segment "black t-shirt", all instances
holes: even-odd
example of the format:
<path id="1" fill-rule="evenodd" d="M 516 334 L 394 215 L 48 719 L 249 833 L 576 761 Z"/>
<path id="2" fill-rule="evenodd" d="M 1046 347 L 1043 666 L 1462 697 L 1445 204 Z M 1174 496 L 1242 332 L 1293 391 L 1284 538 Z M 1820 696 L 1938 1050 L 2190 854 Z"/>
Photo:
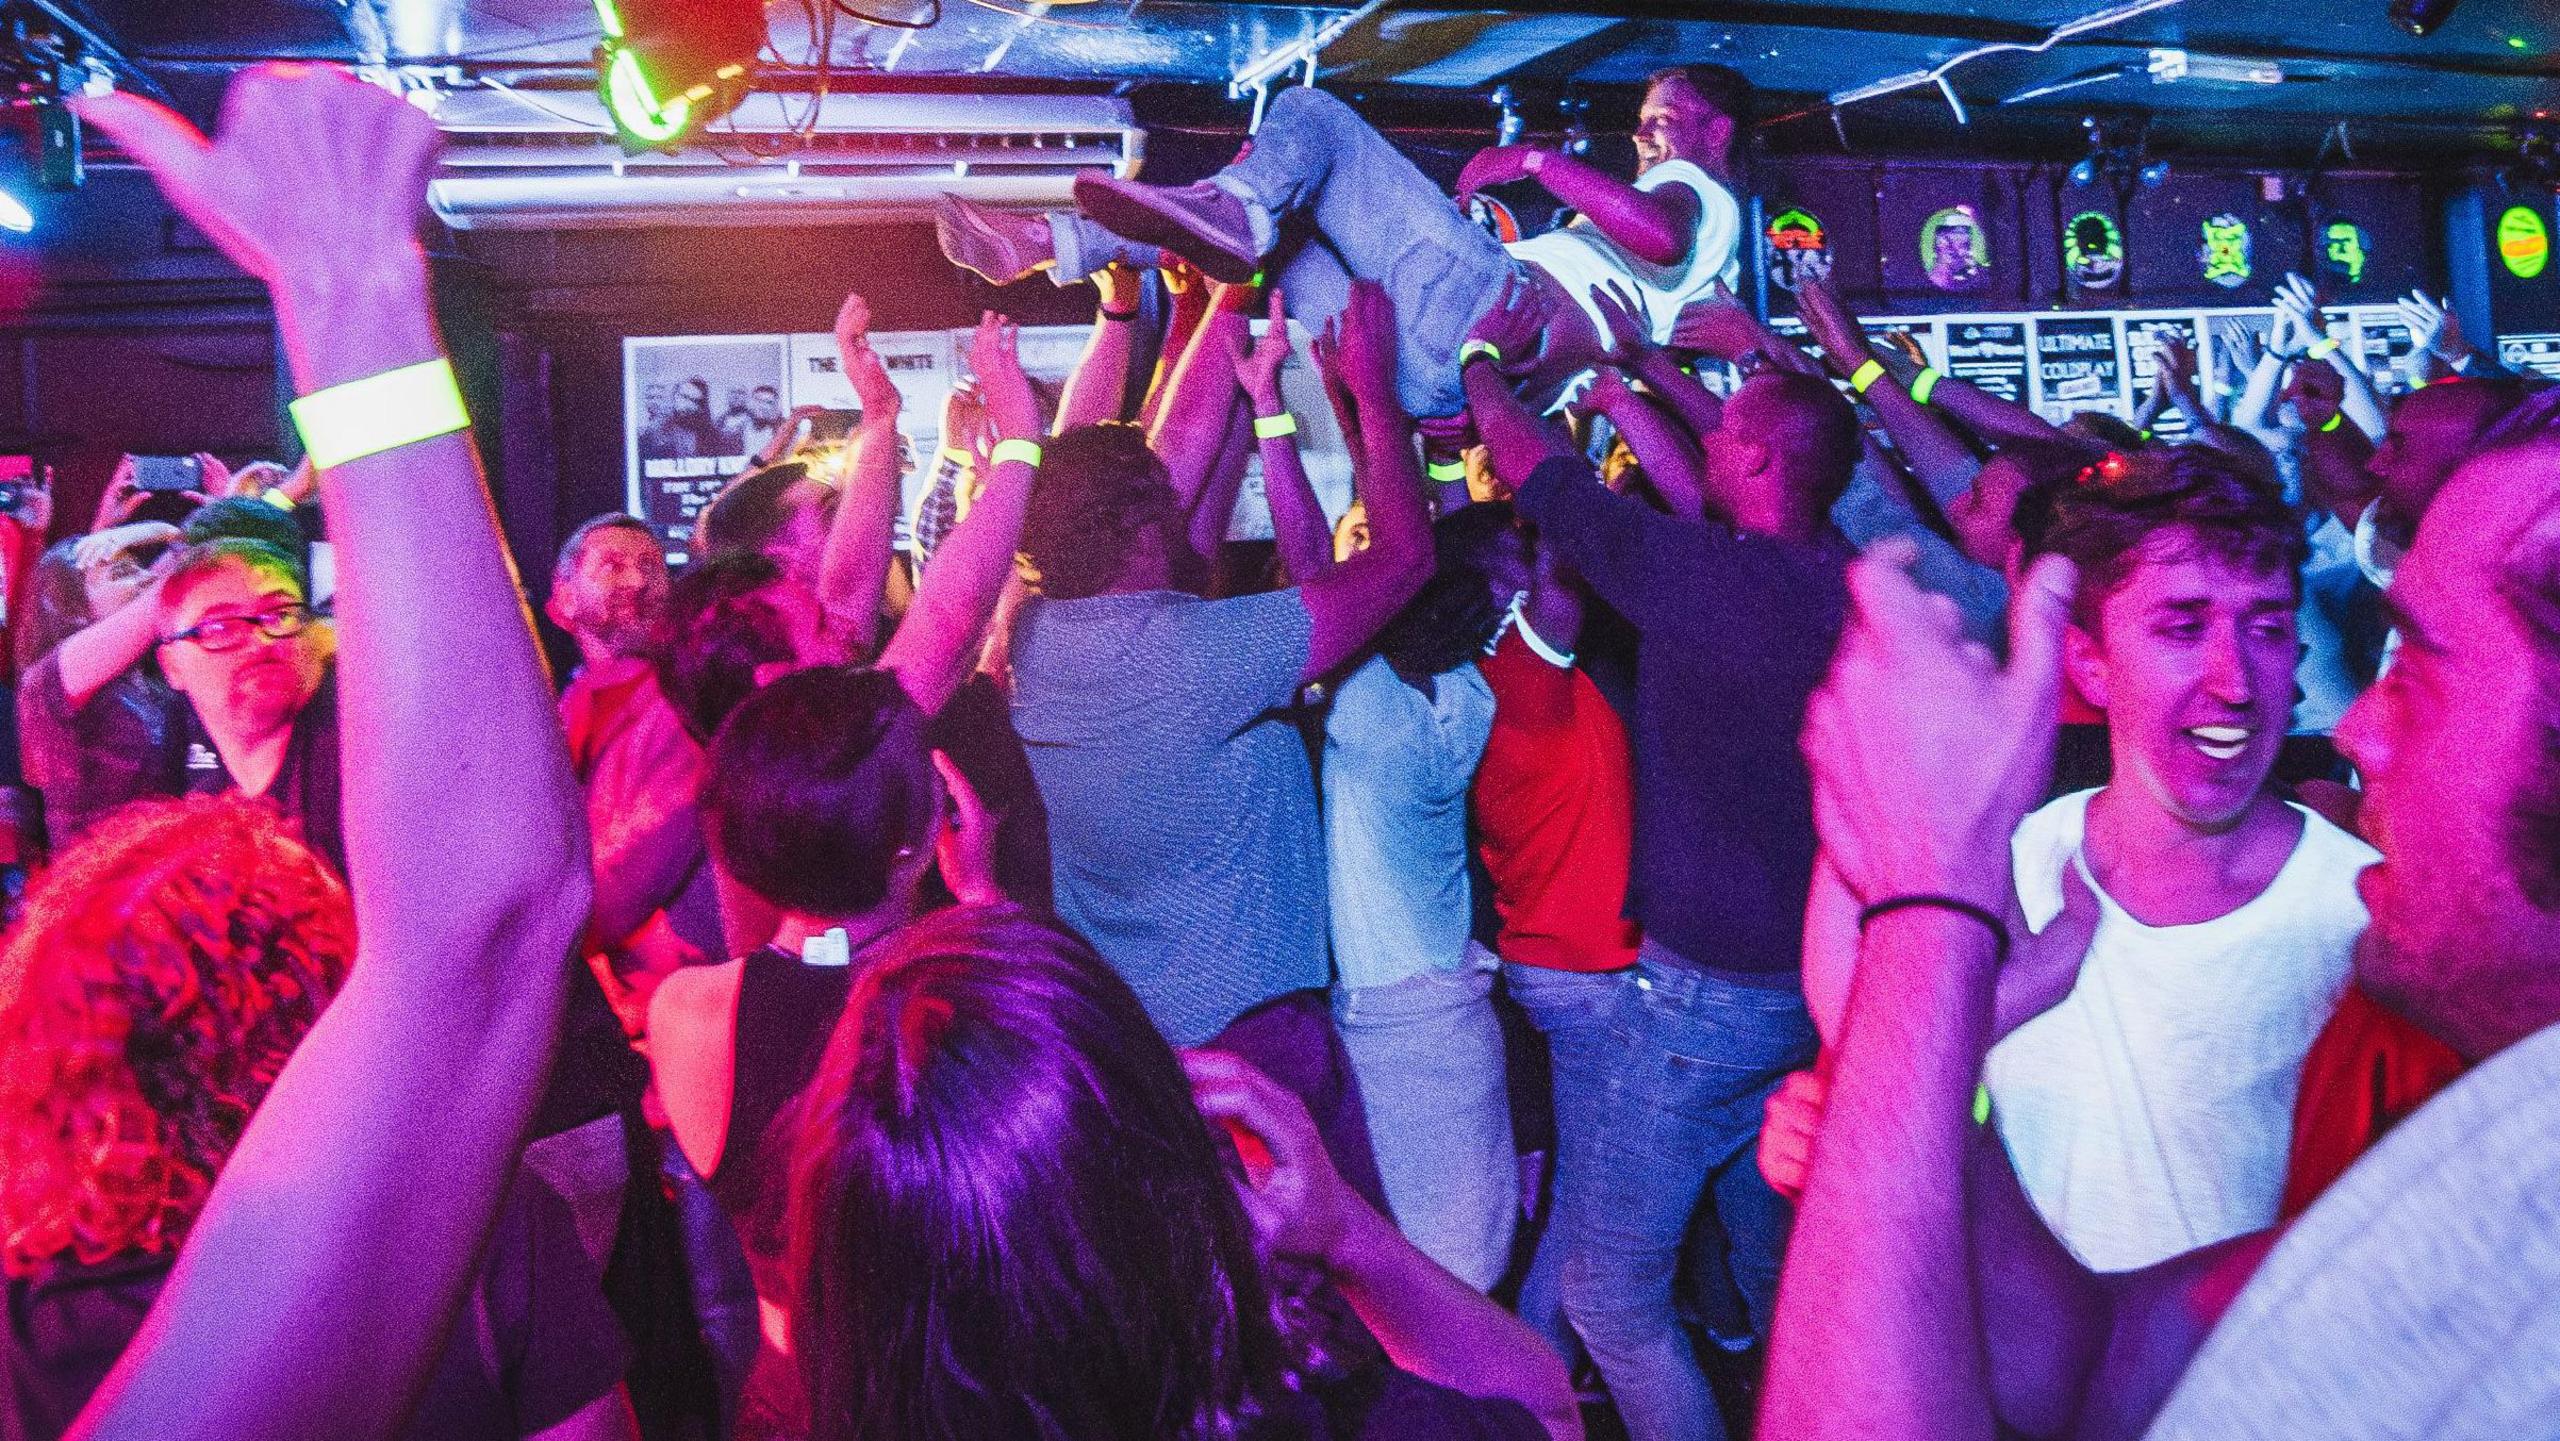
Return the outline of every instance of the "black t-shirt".
<path id="1" fill-rule="evenodd" d="M 515 1441 L 561 1423 L 613 1389 L 629 1361 L 624 1337 L 605 1301 L 593 1264 L 579 1244 L 568 1205 L 539 1180 L 520 1172 L 492 1232 L 472 1302 L 457 1320 L 431 1380 L 403 1435 L 411 1441 Z M 167 1276 L 172 1256 L 131 1254 L 94 1265 L 65 1263 L 38 1277 L 12 1279 L 6 1287 L 7 1324 L 0 1343 L 0 1441 L 51 1441 L 64 1433 L 137 1331 Z"/>
<path id="2" fill-rule="evenodd" d="M 99 818 L 130 801 L 181 793 L 179 761 L 185 727 L 186 704 L 140 665 L 113 680 L 78 707 L 72 706 L 63 685 L 58 648 L 42 657 L 23 675 L 16 699 L 20 754 L 25 780 L 43 794 L 49 843 L 58 852 L 68 847 Z"/>
<path id="3" fill-rule="evenodd" d="M 293 722 L 284 761 L 266 794 L 298 828 L 301 838 L 344 876 L 346 871 L 340 792 L 339 730 L 335 667 L 331 662 L 311 698 Z M 239 789 L 190 707 L 184 757 L 186 793 L 221 794 Z"/>

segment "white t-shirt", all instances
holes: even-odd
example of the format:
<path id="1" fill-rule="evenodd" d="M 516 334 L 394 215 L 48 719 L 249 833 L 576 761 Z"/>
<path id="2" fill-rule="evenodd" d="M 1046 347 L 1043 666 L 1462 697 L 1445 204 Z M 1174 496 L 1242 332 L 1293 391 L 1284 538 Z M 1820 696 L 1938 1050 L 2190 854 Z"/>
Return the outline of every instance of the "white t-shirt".
<path id="1" fill-rule="evenodd" d="M 1341 982 L 1346 988 L 1386 985 L 1432 969 L 1453 970 L 1466 964 L 1473 912 L 1467 861 L 1467 804 L 1473 778 L 1490 733 L 1495 707 L 1491 690 L 1472 663 L 1435 677 L 1429 698 L 1399 677 L 1382 657 L 1373 657 L 1340 684 L 1327 719 L 1322 779 L 1332 947 Z"/>
<path id="2" fill-rule="evenodd" d="M 2560 1432 L 2560 1214 L 2560 1026 L 2550 1026 L 2488 1059 L 2386 1135 L 2292 1224 L 2222 1318 L 2146 1436 L 2151 1441 L 2261 1441 L 2309 1437 L 2341 1441 L 2536 1441 Z"/>
<path id="3" fill-rule="evenodd" d="M 1563 283 L 1581 304 L 1602 336 L 1608 335 L 1607 322 L 1591 298 L 1606 283 L 1615 282 L 1635 295 L 1654 343 L 1668 344 L 1678 315 L 1685 306 L 1705 297 L 1711 285 L 1720 280 L 1730 287 L 1737 283 L 1742 217 L 1734 194 L 1690 161 L 1670 160 L 1653 166 L 1634 182 L 1635 189 L 1646 193 L 1672 183 L 1690 188 L 1698 197 L 1698 225 L 1684 261 L 1670 266 L 1654 266 L 1625 251 L 1586 219 L 1504 247 L 1512 256 L 1541 268 Z"/>
<path id="4" fill-rule="evenodd" d="M 2304 833 L 2276 877 L 2261 894 L 2219 919 L 2154 928 L 2135 920 L 2097 886 L 2082 852 L 2090 790 L 2059 798 L 2026 819 L 2013 839 L 2013 859 L 2024 916 L 2039 931 L 2061 911 L 2063 865 L 2077 866 L 2099 902 L 2101 917 L 2074 987 L 2062 1002 L 1995 1045 L 1985 1070 L 1996 1124 L 2026 1192 L 2057 1237 L 2088 1266 L 2102 1272 L 2131 1270 L 2274 1223 L 2280 1203 L 2302 1063 L 2349 980 L 2354 944 L 2369 920 L 2353 879 L 2379 856 L 2366 844 L 2300 806 Z"/>

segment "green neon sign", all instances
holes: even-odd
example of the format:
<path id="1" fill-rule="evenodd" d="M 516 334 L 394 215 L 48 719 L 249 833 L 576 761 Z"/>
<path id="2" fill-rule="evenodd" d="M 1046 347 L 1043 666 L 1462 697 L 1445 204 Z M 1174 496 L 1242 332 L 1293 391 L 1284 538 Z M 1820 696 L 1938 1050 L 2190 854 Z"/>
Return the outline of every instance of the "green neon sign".
<path id="1" fill-rule="evenodd" d="M 2496 229 L 2496 243 L 2501 260 L 2510 273 L 2520 279 L 2534 279 L 2543 273 L 2551 258 L 2551 241 L 2548 229 L 2539 212 L 2528 206 L 2519 205 L 2510 208 L 2501 216 Z"/>
<path id="2" fill-rule="evenodd" d="M 692 114 L 692 101 L 681 95 L 662 102 L 658 99 L 635 54 L 619 47 L 613 49 L 606 73 L 606 104 L 618 129 L 646 145 L 663 145 L 683 135 Z"/>

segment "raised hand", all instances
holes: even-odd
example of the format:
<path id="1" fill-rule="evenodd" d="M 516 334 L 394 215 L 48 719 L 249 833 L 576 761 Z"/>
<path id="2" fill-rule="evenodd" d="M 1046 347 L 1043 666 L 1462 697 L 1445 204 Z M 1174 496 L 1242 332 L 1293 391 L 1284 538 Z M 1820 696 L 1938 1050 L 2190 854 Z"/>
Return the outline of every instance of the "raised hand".
<path id="1" fill-rule="evenodd" d="M 120 457 L 100 497 L 93 516 L 92 531 L 104 531 L 129 521 L 149 497 L 137 484 L 133 456 L 128 454 Z"/>
<path id="2" fill-rule="evenodd" d="M 995 439 L 1036 438 L 1043 430 L 1037 402 L 1018 359 L 1018 328 L 995 311 L 984 312 L 970 345 L 970 363 Z"/>
<path id="3" fill-rule="evenodd" d="M 1702 352 L 1730 362 L 1762 346 L 1766 331 L 1721 282 L 1716 283 L 1708 296 L 1685 307 L 1675 320 L 1671 343 L 1680 348 Z"/>
<path id="4" fill-rule="evenodd" d="M 1246 1175 L 1235 1191 L 1263 1246 L 1274 1255 L 1319 1265 L 1334 1258 L 1362 1201 L 1340 1177 L 1302 1102 L 1246 1062 L 1226 1052 L 1202 1049 L 1181 1053 L 1200 1114 L 1234 1138 Z"/>
<path id="5" fill-rule="evenodd" d="M 1607 323 L 1608 356 L 1614 359 L 1632 359 L 1654 348 L 1650 328 L 1644 318 L 1641 302 L 1616 281 L 1608 281 L 1593 293 L 1593 302 Z"/>
<path id="6" fill-rule="evenodd" d="M 173 542 L 179 538 L 180 533 L 176 527 L 163 522 L 144 521 L 115 526 L 88 534 L 76 541 L 70 556 L 73 568 L 84 571 L 142 545 Z"/>
<path id="7" fill-rule="evenodd" d="M 1816 342 L 1821 346 L 1830 364 L 1845 374 L 1858 366 L 1870 353 L 1865 332 L 1826 281 L 1809 281 L 1798 287 L 1799 313 Z"/>
<path id="8" fill-rule="evenodd" d="M 1228 342 L 1230 353 L 1247 396 L 1256 406 L 1258 415 L 1276 414 L 1281 404 L 1280 373 L 1292 350 L 1283 296 L 1275 287 L 1269 295 L 1267 329 L 1247 351 L 1243 335 L 1229 335 Z"/>
<path id="9" fill-rule="evenodd" d="M 858 293 L 848 293 L 834 322 L 834 333 L 842 367 L 860 402 L 865 425 L 879 413 L 895 414 L 902 406 L 902 397 L 887 371 L 886 366 L 868 340 L 872 317 L 866 300 Z"/>
<path id="10" fill-rule="evenodd" d="M 1579 408 L 1604 414 L 1610 413 L 1615 407 L 1638 399 L 1622 372 L 1613 366 L 1601 366 L 1594 371 L 1592 380 L 1581 396 Z"/>
<path id="11" fill-rule="evenodd" d="M 2219 352 L 2243 380 L 2255 367 L 2265 349 L 2253 328 L 2239 320 L 2225 320 L 2218 330 Z"/>
<path id="12" fill-rule="evenodd" d="M 1534 287 L 1516 276 L 1507 278 L 1491 307 L 1470 328 L 1468 338 L 1492 344 L 1500 354 L 1499 368 L 1506 374 L 1518 374 L 1526 369 L 1529 361 L 1542 348 L 1546 319 Z"/>
<path id="13" fill-rule="evenodd" d="M 1310 357 L 1320 378 L 1349 452 L 1356 455 L 1361 453 L 1361 437 L 1357 401 L 1351 392 L 1342 368 L 1340 352 L 1340 319 L 1338 315 L 1327 320 L 1322 331 L 1311 340 Z"/>
<path id="14" fill-rule="evenodd" d="M 1455 190 L 1455 201 L 1462 209 L 1478 191 L 1512 182 L 1534 174 L 1545 158 L 1545 152 L 1527 145 L 1504 145 L 1484 149 L 1471 158 L 1461 172 Z"/>
<path id="15" fill-rule="evenodd" d="M 2031 570 L 2012 598 L 2010 664 L 2001 668 L 1985 647 L 1966 639 L 1954 603 L 1923 591 L 1909 573 L 1917 547 L 1899 537 L 1877 543 L 1849 572 L 1854 611 L 1827 679 L 1809 705 L 1802 745 L 1814 780 L 1815 818 L 1824 853 L 1852 894 L 1865 903 L 1914 893 L 1950 896 L 2004 915 L 2012 897 L 2010 837 L 2048 783 L 2058 711 L 2061 639 L 2075 582 L 2069 561 L 2047 556 Z"/>
<path id="16" fill-rule="evenodd" d="M 1337 357 L 1347 388 L 1364 409 L 1380 401 L 1395 403 L 1398 354 L 1397 320 L 1393 302 L 1375 281 L 1359 280 L 1352 284 L 1349 300 L 1340 316 Z"/>

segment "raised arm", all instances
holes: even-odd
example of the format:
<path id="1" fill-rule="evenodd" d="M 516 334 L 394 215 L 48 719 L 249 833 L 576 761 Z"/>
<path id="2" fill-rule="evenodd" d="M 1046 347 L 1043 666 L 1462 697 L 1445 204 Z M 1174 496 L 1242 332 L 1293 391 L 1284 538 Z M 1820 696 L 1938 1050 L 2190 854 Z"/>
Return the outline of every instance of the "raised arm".
<path id="1" fill-rule="evenodd" d="M 1291 350 L 1283 296 L 1275 289 L 1270 297 L 1266 332 L 1248 354 L 1240 337 L 1230 341 L 1231 356 L 1254 417 L 1257 450 L 1263 465 L 1264 485 L 1284 580 L 1290 585 L 1303 584 L 1328 568 L 1334 561 L 1330 529 L 1308 477 L 1299 448 L 1295 422 L 1286 405 L 1279 377 Z M 1345 438 L 1356 446 L 1356 438 L 1347 433 Z"/>
<path id="2" fill-rule="evenodd" d="M 1132 364 L 1140 349 L 1137 332 L 1142 322 L 1138 273 L 1124 263 L 1115 261 L 1093 277 L 1099 298 L 1095 322 L 1085 350 L 1072 371 L 1061 396 L 1054 433 L 1061 433 L 1080 425 L 1122 417 L 1133 385 Z"/>
<path id="3" fill-rule="evenodd" d="M 861 417 L 842 476 L 838 505 L 822 550 L 819 588 L 831 629 L 847 644 L 847 654 L 868 655 L 875 641 L 900 497 L 901 443 L 899 424 L 903 399 L 868 337 L 870 313 L 864 297 L 852 292 L 844 301 L 833 327 L 841 365 L 861 404 Z"/>
<path id="4" fill-rule="evenodd" d="M 1312 683 L 1347 662 L 1417 593 L 1432 571 L 1433 551 L 1415 428 L 1396 393 L 1397 322 L 1392 303 L 1375 282 L 1357 281 L 1340 319 L 1339 352 L 1346 385 L 1357 411 L 1362 453 L 1355 467 L 1356 488 L 1372 534 L 1370 548 L 1300 584 L 1299 593 L 1312 618 L 1309 657 L 1301 679 Z"/>
<path id="5" fill-rule="evenodd" d="M 1245 308 L 1252 298 L 1249 286 L 1222 286 L 1168 379 L 1165 399 L 1150 434 L 1150 444 L 1166 467 L 1182 515 L 1196 518 L 1234 435 L 1241 398 L 1231 357 L 1233 345 L 1249 334 Z M 1204 558 L 1214 555 L 1215 544 L 1204 550 L 1194 546 Z M 1222 539 L 1224 517 L 1215 534 Z"/>
<path id="6" fill-rule="evenodd" d="M 1694 522 L 1704 515 L 1706 485 L 1703 452 L 1685 427 L 1675 418 L 1629 386 L 1624 375 L 1612 366 L 1598 369 L 1582 403 L 1608 418 L 1635 456 L 1646 477 L 1678 518 Z"/>
<path id="7" fill-rule="evenodd" d="M 882 653 L 880 665 L 897 673 L 903 688 L 927 716 L 938 714 L 973 669 L 983 633 L 1013 567 L 1036 465 L 1008 442 L 1034 444 L 1041 431 L 1038 406 L 1019 364 L 1015 329 L 992 311 L 984 314 L 972 343 L 971 361 L 993 437 L 989 479 L 968 512 L 936 551 L 930 583 L 922 587 Z"/>
<path id="8" fill-rule="evenodd" d="M 2297 273 L 2288 273 L 2276 289 L 2275 304 L 2279 312 L 2291 311 L 2296 329 L 2309 338 L 2306 354 L 2329 365 L 2339 379 L 2338 411 L 2369 440 L 2378 441 L 2388 426 L 2382 403 L 2370 380 L 2339 338 L 2328 334 L 2318 308 L 2317 297 L 2308 280 Z"/>
<path id="9" fill-rule="evenodd" d="M 344 826 L 360 949 L 345 986 L 282 1073 L 231 1156 L 146 1323 L 74 1428 L 79 1437 L 379 1437 L 397 1432 L 463 1302 L 550 1060 L 570 958 L 589 905 L 584 817 L 535 642 L 466 430 L 399 446 L 381 406 L 340 412 L 394 447 L 329 468 L 322 483 L 341 570 L 339 670 Z M 125 93 L 80 102 L 84 116 L 152 171 L 173 205 L 272 291 L 294 387 L 305 395 L 443 358 L 415 226 L 438 141 L 432 120 L 398 96 L 327 69 L 268 65 L 234 80 L 213 143 L 173 113 Z"/>
<path id="10" fill-rule="evenodd" d="M 1932 406 L 1946 393 L 1943 375 L 1934 380 L 1928 405 L 1914 399 L 1911 390 L 1918 371 L 1899 352 L 1881 352 L 1871 343 L 1862 326 L 1825 280 L 1803 284 L 1798 292 L 1802 317 L 1832 366 L 1845 379 L 1855 379 L 1870 360 L 1883 370 L 1862 397 L 1891 436 L 1905 468 L 1942 508 L 1970 485 L 1980 469 L 1980 460 Z"/>
<path id="11" fill-rule="evenodd" d="M 1668 184 L 1646 191 L 1568 155 L 1523 145 L 1495 146 L 1478 153 L 1461 172 L 1455 196 L 1462 208 L 1478 190 L 1524 178 L 1534 179 L 1618 245 L 1650 265 L 1671 266 L 1687 260 L 1698 226 L 1701 197 L 1685 184 Z"/>
<path id="12" fill-rule="evenodd" d="M 175 555 L 165 552 L 148 583 L 120 609 L 63 639 L 54 652 L 64 692 L 71 708 L 76 711 L 110 683 L 141 662 L 158 641 L 160 581 Z M 169 526 L 141 523 L 111 528 L 82 539 L 73 552 L 74 565 L 84 570 L 99 560 L 111 557 L 146 539 L 175 540 L 177 532 Z"/>
<path id="13" fill-rule="evenodd" d="M 1339 1178 L 1301 1102 L 1245 1062 L 1218 1050 L 1198 1050 L 1182 1056 L 1203 1116 L 1258 1140 L 1262 1154 L 1237 1189 L 1251 1223 L 1272 1253 L 1320 1267 L 1399 1368 L 1467 1395 L 1515 1400 L 1539 1420 L 1553 1441 L 1574 1441 L 1582 1435 L 1579 1411 L 1560 1357 L 1521 1320 L 1429 1259 Z"/>
<path id="14" fill-rule="evenodd" d="M 1867 921 L 1825 1111 L 1781 1286 L 1761 1429 L 1767 1437 L 1901 1436 L 1992 1441 L 1998 1429 L 1970 1236 L 1971 1099 L 1991 1037 L 2001 918 L 2010 909 L 2010 835 L 2047 784 L 2057 707 L 2060 644 L 2071 584 L 2069 563 L 2047 558 L 2029 576 L 2014 604 L 2010 664 L 2003 673 L 1905 573 L 1910 547 L 1887 543 L 1852 570 L 1855 613 L 1828 680 L 1809 708 L 1803 747 L 1815 775 L 1817 824 L 1827 860 L 1861 905 L 1934 898 L 1875 914 Z"/>

